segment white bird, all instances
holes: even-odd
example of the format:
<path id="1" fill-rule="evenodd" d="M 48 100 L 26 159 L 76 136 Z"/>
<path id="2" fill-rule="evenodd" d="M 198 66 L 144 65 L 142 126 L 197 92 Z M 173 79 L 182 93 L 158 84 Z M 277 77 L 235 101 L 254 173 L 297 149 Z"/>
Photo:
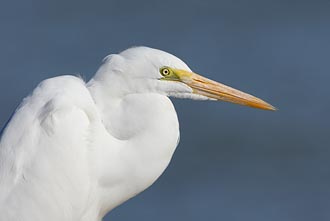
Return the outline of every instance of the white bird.
<path id="1" fill-rule="evenodd" d="M 177 57 L 163 51 L 146 47 L 136 47 L 106 57 L 94 77 L 87 83 L 75 76 L 61 76 L 44 80 L 34 90 L 31 95 L 25 98 L 3 130 L 0 143 L 0 221 L 100 221 L 107 212 L 149 187 L 163 172 L 168 165 L 179 140 L 179 125 L 176 112 L 169 97 L 186 98 L 197 100 L 222 100 L 268 110 L 275 110 L 273 106 L 255 97 L 203 77 L 191 71 L 187 65 Z"/>

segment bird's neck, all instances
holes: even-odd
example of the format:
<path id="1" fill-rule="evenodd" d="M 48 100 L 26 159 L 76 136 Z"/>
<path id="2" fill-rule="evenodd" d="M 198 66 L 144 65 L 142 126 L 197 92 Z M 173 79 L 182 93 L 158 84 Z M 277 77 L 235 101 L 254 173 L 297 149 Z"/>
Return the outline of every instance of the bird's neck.
<path id="1" fill-rule="evenodd" d="M 99 144 L 103 150 L 105 158 L 109 163 L 107 164 L 109 168 L 104 176 L 108 182 L 104 188 L 104 208 L 105 212 L 111 209 L 142 191 L 148 187 L 160 176 L 167 166 L 176 148 L 179 137 L 179 127 L 176 113 L 172 103 L 168 97 L 153 93 L 148 93 L 128 94 L 124 96 L 118 96 L 110 91 L 111 85 L 106 85 L 101 82 L 92 81 L 87 85 L 96 104 L 105 129 L 111 138 L 112 141 Z M 106 152 L 111 149 L 113 150 L 116 145 L 119 149 L 115 160 L 112 150 L 107 156 Z M 121 181 L 115 184 L 116 180 Z"/>

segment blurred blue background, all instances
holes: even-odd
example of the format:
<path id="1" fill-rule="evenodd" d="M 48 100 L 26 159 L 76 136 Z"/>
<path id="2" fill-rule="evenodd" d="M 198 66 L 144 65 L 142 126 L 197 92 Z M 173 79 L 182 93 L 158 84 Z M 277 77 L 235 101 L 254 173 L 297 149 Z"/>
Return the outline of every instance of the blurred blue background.
<path id="1" fill-rule="evenodd" d="M 276 112 L 268 112 L 221 102 L 196 102 L 188 100 L 174 100 L 181 124 L 181 141 L 169 168 L 151 188 L 112 211 L 104 220 L 156 220 L 160 221 L 177 220 L 204 220 L 299 221 L 309 220 L 330 221 L 330 124 L 328 115 L 330 111 L 330 1 L 312 0 L 229 0 L 207 1 L 198 0 L 136 1 L 115 0 L 91 1 L 82 0 L 70 1 L 63 0 L 45 1 L 37 0 L 15 1 L 3 0 L 0 4 L 0 126 L 2 127 L 21 100 L 43 79 L 62 74 L 82 74 L 86 80 L 92 77 L 104 56 L 110 53 L 116 53 L 131 46 L 144 45 L 161 49 L 172 53 L 183 59 L 194 71 L 265 99 L 280 109 Z"/>

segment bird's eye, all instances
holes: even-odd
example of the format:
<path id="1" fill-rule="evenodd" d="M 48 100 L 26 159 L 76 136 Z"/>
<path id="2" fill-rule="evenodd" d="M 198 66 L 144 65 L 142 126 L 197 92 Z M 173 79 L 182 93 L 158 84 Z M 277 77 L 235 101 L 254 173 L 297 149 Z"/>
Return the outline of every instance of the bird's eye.
<path id="1" fill-rule="evenodd" d="M 161 74 L 164 76 L 168 76 L 170 74 L 170 70 L 168 68 L 165 68 L 161 69 Z"/>

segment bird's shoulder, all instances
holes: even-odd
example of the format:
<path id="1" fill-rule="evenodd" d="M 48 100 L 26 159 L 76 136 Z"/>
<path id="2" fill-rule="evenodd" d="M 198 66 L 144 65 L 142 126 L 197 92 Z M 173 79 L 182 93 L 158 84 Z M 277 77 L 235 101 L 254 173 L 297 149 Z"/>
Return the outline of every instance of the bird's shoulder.
<path id="1" fill-rule="evenodd" d="M 86 110 L 94 104 L 93 100 L 87 87 L 85 83 L 81 78 L 69 75 L 65 75 L 47 79 L 41 82 L 34 90 L 32 94 L 23 101 L 23 105 L 28 102 L 33 103 L 44 105 L 52 103 L 57 109 L 61 107 L 70 106 L 76 106 Z"/>
<path id="2" fill-rule="evenodd" d="M 38 109 L 39 113 L 37 117 L 40 124 L 45 130 L 57 126 L 55 122 L 62 121 L 67 124 L 77 118 L 84 118 L 79 120 L 92 121 L 95 117 L 97 112 L 96 110 L 94 101 L 85 83 L 81 78 L 68 75 L 62 76 L 43 80 L 34 91 L 31 96 L 25 103 L 35 104 L 36 108 L 31 109 Z M 79 126 L 77 125 L 67 125 L 70 126 Z"/>
<path id="3" fill-rule="evenodd" d="M 83 136 L 88 129 L 91 122 L 96 115 L 95 104 L 84 81 L 78 77 L 70 76 L 60 76 L 42 81 L 33 91 L 29 96 L 24 99 L 11 118 L 2 132 L 0 143 L 0 157 L 3 167 L 0 167 L 0 176 L 5 180 L 4 174 L 11 174 L 15 176 L 11 178 L 21 176 L 23 168 L 28 168 L 39 155 L 51 149 L 60 148 L 73 142 L 80 142 L 81 146 L 85 143 Z"/>
<path id="4" fill-rule="evenodd" d="M 24 133 L 31 133 L 31 128 L 36 127 L 34 129 L 40 133 L 44 130 L 53 129 L 50 127 L 56 127 L 56 123 L 62 120 L 69 123 L 71 117 L 81 117 L 88 121 L 95 117 L 96 110 L 94 102 L 84 81 L 77 77 L 68 75 L 45 79 L 36 87 L 30 95 L 26 97 L 15 111 L 11 118 L 4 129 L 1 138 L 1 145 L 4 145 L 4 142 L 9 139 L 10 143 L 14 138 L 9 135 L 15 134 L 15 137 L 23 136 Z"/>
<path id="5" fill-rule="evenodd" d="M 76 161 L 84 159 L 89 145 L 89 134 L 92 122 L 96 115 L 94 102 L 84 81 L 78 77 L 70 76 L 60 76 L 42 81 L 33 91 L 30 95 L 25 98 L 16 110 L 4 129 L 0 141 L 0 209 L 4 204 L 4 200 L 20 205 L 19 201 L 23 199 L 28 194 L 14 195 L 32 189 L 28 189 L 34 182 L 38 183 L 42 183 L 51 189 L 52 184 L 46 185 L 46 182 L 53 180 L 46 174 L 52 174 L 51 176 L 59 180 L 64 180 L 60 177 L 69 173 L 71 167 L 67 168 L 64 165 L 69 165 L 72 160 Z M 77 173 L 83 169 L 78 169 L 71 174 Z M 38 201 L 38 197 L 34 195 L 34 199 Z"/>

